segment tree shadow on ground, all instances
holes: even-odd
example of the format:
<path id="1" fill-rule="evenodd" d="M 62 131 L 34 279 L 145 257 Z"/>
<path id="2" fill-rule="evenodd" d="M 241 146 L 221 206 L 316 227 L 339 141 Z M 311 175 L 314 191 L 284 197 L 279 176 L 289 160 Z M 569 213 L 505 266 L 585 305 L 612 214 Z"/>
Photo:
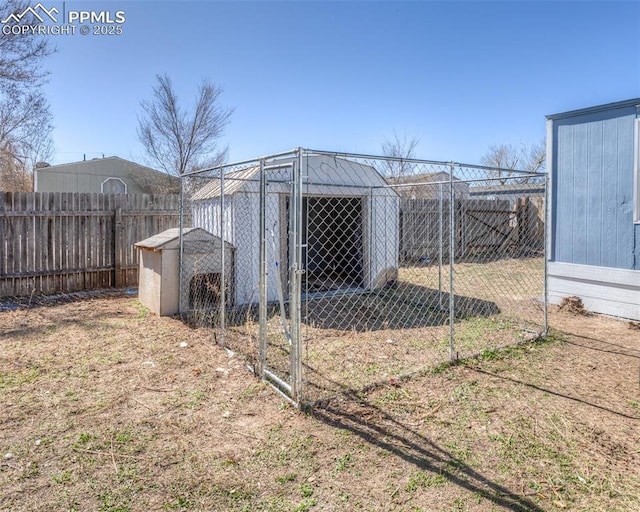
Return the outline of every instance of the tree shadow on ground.
<path id="1" fill-rule="evenodd" d="M 118 299 L 124 297 L 137 297 L 137 289 L 133 288 L 125 289 L 102 289 L 46 295 L 18 296 L 10 296 L 0 297 L 0 312 L 11 312 L 26 309 L 30 309 L 46 307 L 53 307 L 74 302 L 83 302 L 89 299 L 97 298 L 100 299 Z"/>

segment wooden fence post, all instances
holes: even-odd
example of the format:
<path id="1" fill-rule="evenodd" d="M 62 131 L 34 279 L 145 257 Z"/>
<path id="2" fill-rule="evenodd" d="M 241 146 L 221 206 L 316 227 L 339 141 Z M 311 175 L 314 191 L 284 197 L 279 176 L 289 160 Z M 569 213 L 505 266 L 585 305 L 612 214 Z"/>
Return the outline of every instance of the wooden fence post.
<path id="1" fill-rule="evenodd" d="M 455 224 L 456 250 L 455 254 L 456 258 L 462 258 L 466 256 L 467 248 L 465 233 L 466 215 L 466 209 L 463 199 L 457 199 L 454 201 L 455 213 Z"/>
<path id="2" fill-rule="evenodd" d="M 519 247 L 522 251 L 526 248 L 530 240 L 531 223 L 529 201 L 528 197 L 520 197 L 517 201 L 517 210 L 516 214 L 518 229 L 518 235 Z"/>
<path id="3" fill-rule="evenodd" d="M 113 286 L 116 288 L 122 288 L 122 283 L 121 269 L 122 261 L 122 246 L 123 244 L 121 238 L 123 232 L 122 227 L 122 215 L 121 208 L 116 208 L 114 212 L 113 235 L 114 244 L 113 245 L 113 255 L 114 275 Z"/>

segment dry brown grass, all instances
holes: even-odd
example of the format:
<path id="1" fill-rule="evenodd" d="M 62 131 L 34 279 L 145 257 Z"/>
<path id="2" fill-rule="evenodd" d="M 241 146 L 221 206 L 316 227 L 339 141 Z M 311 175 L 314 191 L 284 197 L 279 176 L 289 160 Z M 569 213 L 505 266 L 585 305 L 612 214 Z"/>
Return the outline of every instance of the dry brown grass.
<path id="1" fill-rule="evenodd" d="M 552 326 L 565 332 L 546 341 L 500 351 L 486 351 L 482 357 L 455 367 L 436 366 L 407 380 L 365 390 L 357 379 L 344 382 L 343 392 L 307 415 L 293 409 L 247 371 L 242 360 L 215 345 L 206 331 L 189 328 L 176 319 L 152 317 L 133 297 L 99 298 L 0 313 L 0 456 L 0 509 L 13 511 L 92 510 L 115 512 L 161 510 L 299 511 L 312 510 L 445 511 L 640 510 L 640 396 L 638 383 L 640 340 L 637 331 L 618 321 L 602 317 L 579 317 L 553 310 Z M 365 373 L 369 356 L 358 349 L 361 336 L 356 333 L 342 341 L 360 353 L 344 363 L 352 374 Z"/>

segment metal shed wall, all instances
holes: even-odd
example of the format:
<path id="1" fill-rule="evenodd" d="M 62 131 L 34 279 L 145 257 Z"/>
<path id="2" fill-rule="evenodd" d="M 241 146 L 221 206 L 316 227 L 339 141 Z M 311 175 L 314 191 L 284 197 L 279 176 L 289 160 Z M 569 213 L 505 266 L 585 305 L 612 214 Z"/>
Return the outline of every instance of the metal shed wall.
<path id="1" fill-rule="evenodd" d="M 235 261 L 235 287 L 234 296 L 237 305 L 258 302 L 259 266 L 259 194 L 250 192 L 237 192 L 230 196 L 225 196 L 224 228 L 224 239 L 236 248 Z M 192 203 L 192 211 L 193 225 L 204 229 L 216 235 L 221 236 L 220 198 L 213 198 Z M 272 195 L 267 198 L 267 225 L 277 233 L 276 238 L 280 240 L 280 225 L 278 196 Z M 269 272 L 268 286 L 268 301 L 277 300 L 276 278 L 274 272 Z M 267 249 L 272 252 L 270 245 Z M 270 255 L 270 261 L 274 258 Z"/>

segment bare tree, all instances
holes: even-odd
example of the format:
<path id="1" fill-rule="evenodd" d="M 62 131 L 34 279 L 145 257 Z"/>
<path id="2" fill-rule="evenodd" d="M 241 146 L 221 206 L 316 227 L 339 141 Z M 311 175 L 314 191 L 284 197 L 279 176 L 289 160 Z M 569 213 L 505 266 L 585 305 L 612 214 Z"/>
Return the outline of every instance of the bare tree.
<path id="1" fill-rule="evenodd" d="M 47 39 L 35 36 L 31 31 L 7 31 L 7 34 L 3 29 L 0 33 L 0 89 L 4 92 L 16 88 L 21 89 L 25 87 L 35 87 L 42 85 L 48 73 L 41 67 L 41 60 L 54 52 Z M 30 4 L 27 0 L 5 0 L 0 7 L 0 19 L 7 20 L 10 16 L 23 14 Z M 30 26 L 38 24 L 38 20 L 31 14 L 26 13 L 19 21 L 20 25 Z"/>
<path id="2" fill-rule="evenodd" d="M 493 145 L 489 147 L 489 151 L 482 157 L 482 164 L 488 166 L 506 170 L 498 170 L 493 173 L 499 180 L 502 185 L 508 181 L 512 183 L 524 183 L 534 181 L 533 177 L 518 177 L 518 174 L 509 171 L 518 170 L 533 173 L 542 173 L 545 169 L 546 150 L 544 140 L 537 143 L 529 145 L 522 143 L 518 146 L 510 144 L 505 144 Z"/>
<path id="3" fill-rule="evenodd" d="M 0 189 L 9 190 L 31 190 L 32 182 L 32 172 L 36 161 L 49 157 L 52 153 L 51 126 L 51 116 L 48 103 L 41 90 L 48 74 L 42 66 L 43 59 L 54 52 L 46 39 L 36 36 L 30 31 L 0 31 Z M 25 11 L 29 6 L 29 2 L 24 0 L 9 0 L 0 5 L 0 19 L 7 20 L 12 15 L 16 15 L 20 25 L 37 25 L 39 21 Z"/>
<path id="4" fill-rule="evenodd" d="M 227 148 L 219 146 L 219 141 L 234 109 L 223 108 L 219 103 L 222 89 L 207 81 L 203 81 L 199 87 L 195 105 L 190 109 L 185 109 L 180 106 L 170 78 L 166 74 L 156 76 L 157 82 L 153 89 L 153 99 L 141 103 L 143 114 L 139 119 L 138 135 L 150 158 L 156 166 L 169 174 L 180 176 L 203 165 L 210 166 L 218 165 L 226 160 Z"/>
<path id="5" fill-rule="evenodd" d="M 386 161 L 383 174 L 388 178 L 399 179 L 405 176 L 413 173 L 413 164 L 402 160 L 415 158 L 415 150 L 421 139 L 414 137 L 409 138 L 406 134 L 400 136 L 394 131 L 392 138 L 384 139 L 382 143 L 382 152 L 384 156 L 391 157 L 395 160 Z"/>
<path id="6" fill-rule="evenodd" d="M 0 150 L 0 190 L 13 192 L 33 190 L 33 173 L 40 163 L 40 167 L 47 165 L 44 161 L 52 155 L 52 146 L 50 138 L 47 138 L 45 146 L 30 146 L 18 148 L 10 143 L 6 143 Z"/>

